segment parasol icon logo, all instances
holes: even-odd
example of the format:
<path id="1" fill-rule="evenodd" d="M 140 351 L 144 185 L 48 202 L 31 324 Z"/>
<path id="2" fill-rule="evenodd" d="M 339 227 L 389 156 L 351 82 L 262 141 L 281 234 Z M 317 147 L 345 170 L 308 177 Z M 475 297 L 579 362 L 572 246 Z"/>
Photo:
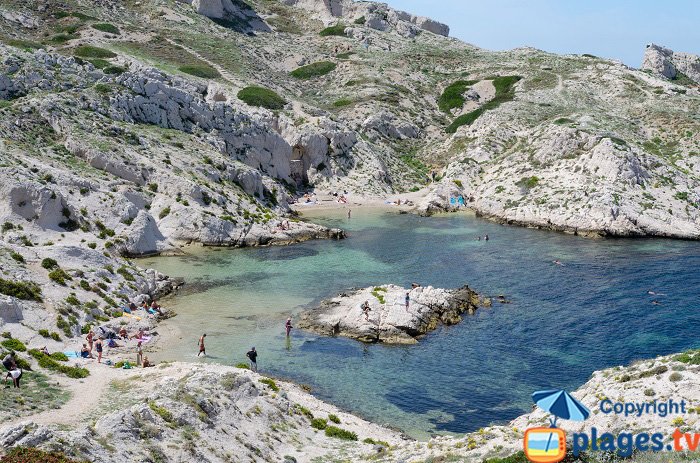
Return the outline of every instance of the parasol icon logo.
<path id="1" fill-rule="evenodd" d="M 538 407 L 552 414 L 554 418 L 550 419 L 551 427 L 545 427 L 531 428 L 525 431 L 523 446 L 526 458 L 533 463 L 558 463 L 566 457 L 567 450 L 566 445 L 566 432 L 556 427 L 557 418 L 576 421 L 584 421 L 590 414 L 590 410 L 567 392 L 562 390 L 547 390 L 535 392 L 532 396 Z"/>

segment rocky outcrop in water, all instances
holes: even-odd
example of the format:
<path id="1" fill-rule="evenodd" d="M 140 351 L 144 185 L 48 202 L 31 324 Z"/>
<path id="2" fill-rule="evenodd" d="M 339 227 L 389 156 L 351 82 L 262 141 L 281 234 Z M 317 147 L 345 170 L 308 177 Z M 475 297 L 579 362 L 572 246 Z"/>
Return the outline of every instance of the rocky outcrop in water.
<path id="1" fill-rule="evenodd" d="M 479 305 L 479 296 L 467 286 L 452 290 L 429 287 L 419 287 L 406 289 L 395 285 L 384 285 L 342 293 L 334 298 L 323 301 L 317 308 L 304 312 L 297 323 L 297 327 L 325 335 L 348 337 L 370 343 L 379 342 L 391 344 L 411 344 L 417 342 L 418 338 L 436 329 L 440 324 L 453 325 L 460 322 L 464 313 L 473 313 Z M 362 309 L 366 300 L 369 305 L 369 310 Z M 409 298 L 408 307 L 406 303 L 407 293 Z"/>

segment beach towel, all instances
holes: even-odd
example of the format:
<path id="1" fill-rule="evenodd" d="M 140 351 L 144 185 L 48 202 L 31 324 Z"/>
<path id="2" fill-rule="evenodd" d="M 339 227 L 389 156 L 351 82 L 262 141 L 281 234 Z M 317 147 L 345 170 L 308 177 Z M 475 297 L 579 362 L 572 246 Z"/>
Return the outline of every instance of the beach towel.
<path id="1" fill-rule="evenodd" d="M 463 206 L 464 204 L 464 199 L 461 195 L 458 199 L 458 202 L 460 206 Z"/>
<path id="2" fill-rule="evenodd" d="M 67 352 L 62 352 L 69 358 L 80 358 L 80 356 L 78 352 L 72 351 L 65 351 Z"/>
<path id="3" fill-rule="evenodd" d="M 124 312 L 123 315 L 123 316 L 135 319 L 135 320 L 140 321 L 141 319 L 141 317 L 128 313 Z"/>
<path id="4" fill-rule="evenodd" d="M 145 336 L 141 338 L 137 338 L 137 341 L 144 343 L 144 344 L 149 342 L 152 338 L 152 336 Z"/>

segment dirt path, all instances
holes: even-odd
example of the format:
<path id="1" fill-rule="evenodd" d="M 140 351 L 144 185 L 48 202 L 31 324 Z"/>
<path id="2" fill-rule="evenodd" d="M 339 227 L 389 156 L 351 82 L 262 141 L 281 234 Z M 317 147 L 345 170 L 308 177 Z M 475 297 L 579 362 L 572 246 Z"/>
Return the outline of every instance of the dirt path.
<path id="1" fill-rule="evenodd" d="M 193 49 L 188 47 L 184 44 L 178 43 L 169 38 L 164 39 L 175 46 L 179 47 L 183 49 L 201 61 L 205 62 L 208 65 L 216 70 L 221 76 L 225 80 L 238 89 L 241 88 L 245 85 L 231 73 L 219 65 L 211 61 Z"/>

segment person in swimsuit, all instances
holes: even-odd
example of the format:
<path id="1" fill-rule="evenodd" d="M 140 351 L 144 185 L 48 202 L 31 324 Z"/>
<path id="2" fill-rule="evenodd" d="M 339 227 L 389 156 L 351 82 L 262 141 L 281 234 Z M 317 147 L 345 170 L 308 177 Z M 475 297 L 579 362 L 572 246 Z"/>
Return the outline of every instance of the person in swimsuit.
<path id="1" fill-rule="evenodd" d="M 206 356 L 205 343 L 206 333 L 200 337 L 198 342 L 199 348 L 199 350 L 198 357 L 203 354 Z"/>
<path id="2" fill-rule="evenodd" d="M 137 345 L 137 366 L 142 366 L 143 364 L 143 358 L 142 343 L 140 340 Z"/>
<path id="3" fill-rule="evenodd" d="M 98 363 L 101 363 L 101 361 L 103 350 L 103 346 L 102 339 L 101 337 L 96 340 L 95 344 L 95 348 L 97 352 L 98 356 Z"/>
<path id="4" fill-rule="evenodd" d="M 405 307 L 407 311 L 409 309 L 410 301 L 410 297 L 409 292 L 407 292 L 405 298 Z"/>
<path id="5" fill-rule="evenodd" d="M 285 324 L 286 334 L 287 337 L 290 337 L 290 333 L 292 328 L 293 328 L 291 320 L 291 317 L 289 317 L 286 322 Z"/>
<path id="6" fill-rule="evenodd" d="M 94 343 L 95 333 L 91 330 L 90 330 L 86 338 L 87 344 L 88 342 L 89 350 L 90 354 L 92 354 L 93 347 Z"/>
<path id="7" fill-rule="evenodd" d="M 365 316 L 366 321 L 370 320 L 369 319 L 369 313 L 371 310 L 370 306 L 367 300 L 361 305 L 361 309 Z"/>
<path id="8" fill-rule="evenodd" d="M 81 358 L 94 358 L 91 353 L 89 348 L 88 348 L 87 344 L 84 343 L 81 350 Z"/>

